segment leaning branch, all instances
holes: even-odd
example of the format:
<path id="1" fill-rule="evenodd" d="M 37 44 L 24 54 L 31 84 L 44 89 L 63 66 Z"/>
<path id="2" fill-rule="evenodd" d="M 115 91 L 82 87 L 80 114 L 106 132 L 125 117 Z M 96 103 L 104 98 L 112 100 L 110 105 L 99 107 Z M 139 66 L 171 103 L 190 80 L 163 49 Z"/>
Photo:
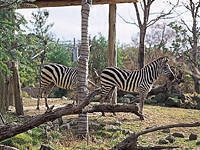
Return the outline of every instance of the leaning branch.
<path id="1" fill-rule="evenodd" d="M 183 123 L 173 124 L 162 126 L 155 127 L 151 128 L 138 132 L 135 133 L 135 132 L 132 134 L 127 138 L 112 148 L 112 150 L 130 150 L 134 149 L 136 150 L 143 149 L 141 150 L 153 149 L 151 150 L 160 149 L 165 149 L 178 148 L 178 146 L 158 146 L 144 147 L 137 145 L 138 137 L 144 134 L 145 134 L 159 130 L 170 128 L 181 127 L 196 127 L 200 126 L 200 122 L 197 122 L 193 123 Z"/>
<path id="2" fill-rule="evenodd" d="M 200 126 L 200 122 L 196 122 L 194 123 L 181 123 L 173 124 L 162 126 L 154 127 L 144 130 L 140 132 L 138 132 L 136 133 L 136 137 L 138 137 L 144 134 L 145 134 L 159 130 L 170 128 L 181 127 L 196 127 Z"/>
<path id="3" fill-rule="evenodd" d="M 18 134 L 34 128 L 44 123 L 49 121 L 53 121 L 56 119 L 62 117 L 60 116 L 68 115 L 84 113 L 100 112 L 104 111 L 105 112 L 131 112 L 135 114 L 141 118 L 143 117 L 142 115 L 138 113 L 138 109 L 137 105 L 133 104 L 129 105 L 111 105 L 107 104 L 98 106 L 99 105 L 96 105 L 85 107 L 90 104 L 90 100 L 101 91 L 101 89 L 97 89 L 89 95 L 83 102 L 76 106 L 71 104 L 69 104 L 63 107 L 55 109 L 55 110 L 48 111 L 43 114 L 38 115 L 25 122 L 22 124 L 14 126 L 12 125 L 4 125 L 0 126 L 0 141 L 1 141 L 14 136 Z"/>

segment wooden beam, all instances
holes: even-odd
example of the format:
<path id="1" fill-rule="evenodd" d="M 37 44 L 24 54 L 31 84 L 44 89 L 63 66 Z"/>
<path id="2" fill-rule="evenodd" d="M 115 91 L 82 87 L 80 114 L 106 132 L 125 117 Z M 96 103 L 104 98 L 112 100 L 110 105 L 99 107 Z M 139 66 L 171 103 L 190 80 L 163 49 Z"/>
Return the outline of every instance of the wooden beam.
<path id="1" fill-rule="evenodd" d="M 40 8 L 43 7 L 53 7 L 66 6 L 70 6 L 81 5 L 81 0 L 37 0 L 34 2 L 29 2 L 28 5 L 24 4 L 23 3 L 21 7 L 24 8 L 33 7 L 33 5 L 35 5 Z M 93 0 L 93 1 L 92 5 L 103 4 L 108 4 L 125 3 L 137 2 L 140 0 Z M 34 4 L 32 5 L 29 4 Z"/>

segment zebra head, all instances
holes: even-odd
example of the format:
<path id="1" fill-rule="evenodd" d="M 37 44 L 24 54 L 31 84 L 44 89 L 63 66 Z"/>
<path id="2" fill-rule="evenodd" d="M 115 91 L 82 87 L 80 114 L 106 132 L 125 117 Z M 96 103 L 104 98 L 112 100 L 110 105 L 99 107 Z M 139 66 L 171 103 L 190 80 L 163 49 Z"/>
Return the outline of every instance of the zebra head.
<path id="1" fill-rule="evenodd" d="M 160 60 L 160 70 L 159 68 L 160 72 L 158 72 L 162 75 L 166 75 L 171 81 L 174 80 L 175 77 L 174 74 L 171 69 L 168 63 L 168 57 L 161 57 Z"/>

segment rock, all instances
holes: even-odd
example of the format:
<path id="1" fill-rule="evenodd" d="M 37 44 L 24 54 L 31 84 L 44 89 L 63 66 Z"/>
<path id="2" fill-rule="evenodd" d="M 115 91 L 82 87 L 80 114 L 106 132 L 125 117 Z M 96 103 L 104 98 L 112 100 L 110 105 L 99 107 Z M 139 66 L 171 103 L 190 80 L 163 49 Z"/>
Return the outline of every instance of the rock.
<path id="1" fill-rule="evenodd" d="M 197 145 L 199 146 L 200 145 L 200 141 L 197 141 L 196 144 Z"/>
<path id="2" fill-rule="evenodd" d="M 184 135 L 181 133 L 176 132 L 172 134 L 172 136 L 182 138 L 184 138 Z"/>
<path id="3" fill-rule="evenodd" d="M 162 144 L 160 145 L 164 144 L 168 144 L 168 141 L 164 139 L 159 139 L 158 144 Z"/>
<path id="4" fill-rule="evenodd" d="M 91 141 L 92 139 L 92 142 L 100 144 L 104 142 L 99 139 L 94 138 L 96 137 L 92 137 Z"/>
<path id="5" fill-rule="evenodd" d="M 103 128 L 106 130 L 112 132 L 119 131 L 120 129 L 120 127 L 112 125 L 107 125 Z"/>
<path id="6" fill-rule="evenodd" d="M 117 126 L 121 126 L 122 124 L 123 123 L 117 120 L 117 121 L 113 124 Z"/>
<path id="7" fill-rule="evenodd" d="M 128 134 L 129 135 L 133 133 L 132 131 L 125 129 L 123 131 L 122 129 L 122 134 L 127 135 Z"/>
<path id="8" fill-rule="evenodd" d="M 192 141 L 193 140 L 197 140 L 197 134 L 191 133 L 189 136 L 189 140 Z"/>
<path id="9" fill-rule="evenodd" d="M 40 148 L 40 150 L 54 150 L 54 148 L 52 148 L 52 147 L 48 145 L 42 144 Z"/>
<path id="10" fill-rule="evenodd" d="M 163 129 L 162 132 L 165 133 L 170 133 L 170 129 L 168 127 L 167 129 Z"/>
<path id="11" fill-rule="evenodd" d="M 69 130 L 71 127 L 70 128 L 70 123 L 67 123 L 60 126 L 61 129 L 65 129 Z"/>
<path id="12" fill-rule="evenodd" d="M 172 135 L 170 135 L 165 138 L 165 139 L 169 141 L 170 143 L 174 143 L 175 139 Z"/>

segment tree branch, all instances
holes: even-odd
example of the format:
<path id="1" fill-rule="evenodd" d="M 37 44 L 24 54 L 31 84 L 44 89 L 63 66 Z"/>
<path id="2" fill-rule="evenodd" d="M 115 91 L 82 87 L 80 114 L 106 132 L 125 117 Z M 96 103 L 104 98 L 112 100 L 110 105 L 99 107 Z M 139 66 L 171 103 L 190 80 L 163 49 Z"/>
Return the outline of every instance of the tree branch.
<path id="1" fill-rule="evenodd" d="M 170 128 L 181 127 L 196 127 L 200 126 L 200 122 L 197 122 L 193 123 L 180 123 L 167 125 L 155 127 L 150 128 L 136 133 L 135 136 L 138 137 L 144 134 L 145 134 L 159 130 Z"/>
<path id="2" fill-rule="evenodd" d="M 125 23 L 132 24 L 138 26 L 136 23 L 128 21 L 125 19 L 118 13 L 118 15 Z"/>
<path id="3" fill-rule="evenodd" d="M 145 134 L 159 130 L 170 128 L 181 127 L 196 127 L 200 126 L 200 122 L 197 122 L 193 123 L 183 123 L 173 124 L 162 126 L 155 127 L 147 129 L 143 131 L 134 133 L 132 134 L 127 138 L 118 144 L 113 147 L 112 150 L 131 150 L 133 149 L 138 150 L 138 149 L 142 150 L 153 149 L 151 150 L 160 149 L 166 149 L 173 148 L 177 148 L 180 146 L 155 146 L 145 147 L 139 146 L 137 145 L 137 141 L 139 136 Z"/>
<path id="4" fill-rule="evenodd" d="M 140 29 L 142 25 L 140 15 L 138 8 L 137 3 L 133 3 L 135 8 L 137 20 L 138 20 L 138 25 Z"/>
<path id="5" fill-rule="evenodd" d="M 163 19 L 167 16 L 171 14 L 172 14 L 172 12 L 177 5 L 178 5 L 179 1 L 180 0 L 178 0 L 176 4 L 166 13 L 165 13 L 162 11 L 160 16 L 159 16 L 154 19 L 152 19 L 152 20 L 148 22 L 147 27 L 148 27 L 156 23 L 158 20 Z"/>
<path id="6" fill-rule="evenodd" d="M 14 125 L 8 125 L 10 124 L 0 126 L 0 141 L 14 136 L 18 134 L 34 128 L 44 123 L 49 121 L 53 121 L 56 119 L 62 117 L 60 116 L 76 114 L 85 113 L 90 112 L 88 113 L 97 112 L 103 112 L 101 111 L 108 112 L 130 112 L 134 113 L 141 118 L 142 117 L 144 117 L 139 113 L 138 112 L 138 108 L 135 104 L 129 105 L 111 105 L 107 104 L 98 106 L 99 105 L 94 105 L 91 107 L 89 106 L 85 108 L 84 107 L 88 105 L 93 97 L 99 93 L 100 93 L 101 89 L 97 89 L 88 96 L 83 102 L 76 106 L 69 104 L 64 107 L 58 108 L 54 110 L 48 111 L 43 114 L 38 115 L 20 125 L 12 126 Z"/>
<path id="7" fill-rule="evenodd" d="M 190 28 L 182 18 L 181 20 L 182 24 L 186 26 L 187 30 L 191 32 L 192 34 L 192 30 Z"/>

